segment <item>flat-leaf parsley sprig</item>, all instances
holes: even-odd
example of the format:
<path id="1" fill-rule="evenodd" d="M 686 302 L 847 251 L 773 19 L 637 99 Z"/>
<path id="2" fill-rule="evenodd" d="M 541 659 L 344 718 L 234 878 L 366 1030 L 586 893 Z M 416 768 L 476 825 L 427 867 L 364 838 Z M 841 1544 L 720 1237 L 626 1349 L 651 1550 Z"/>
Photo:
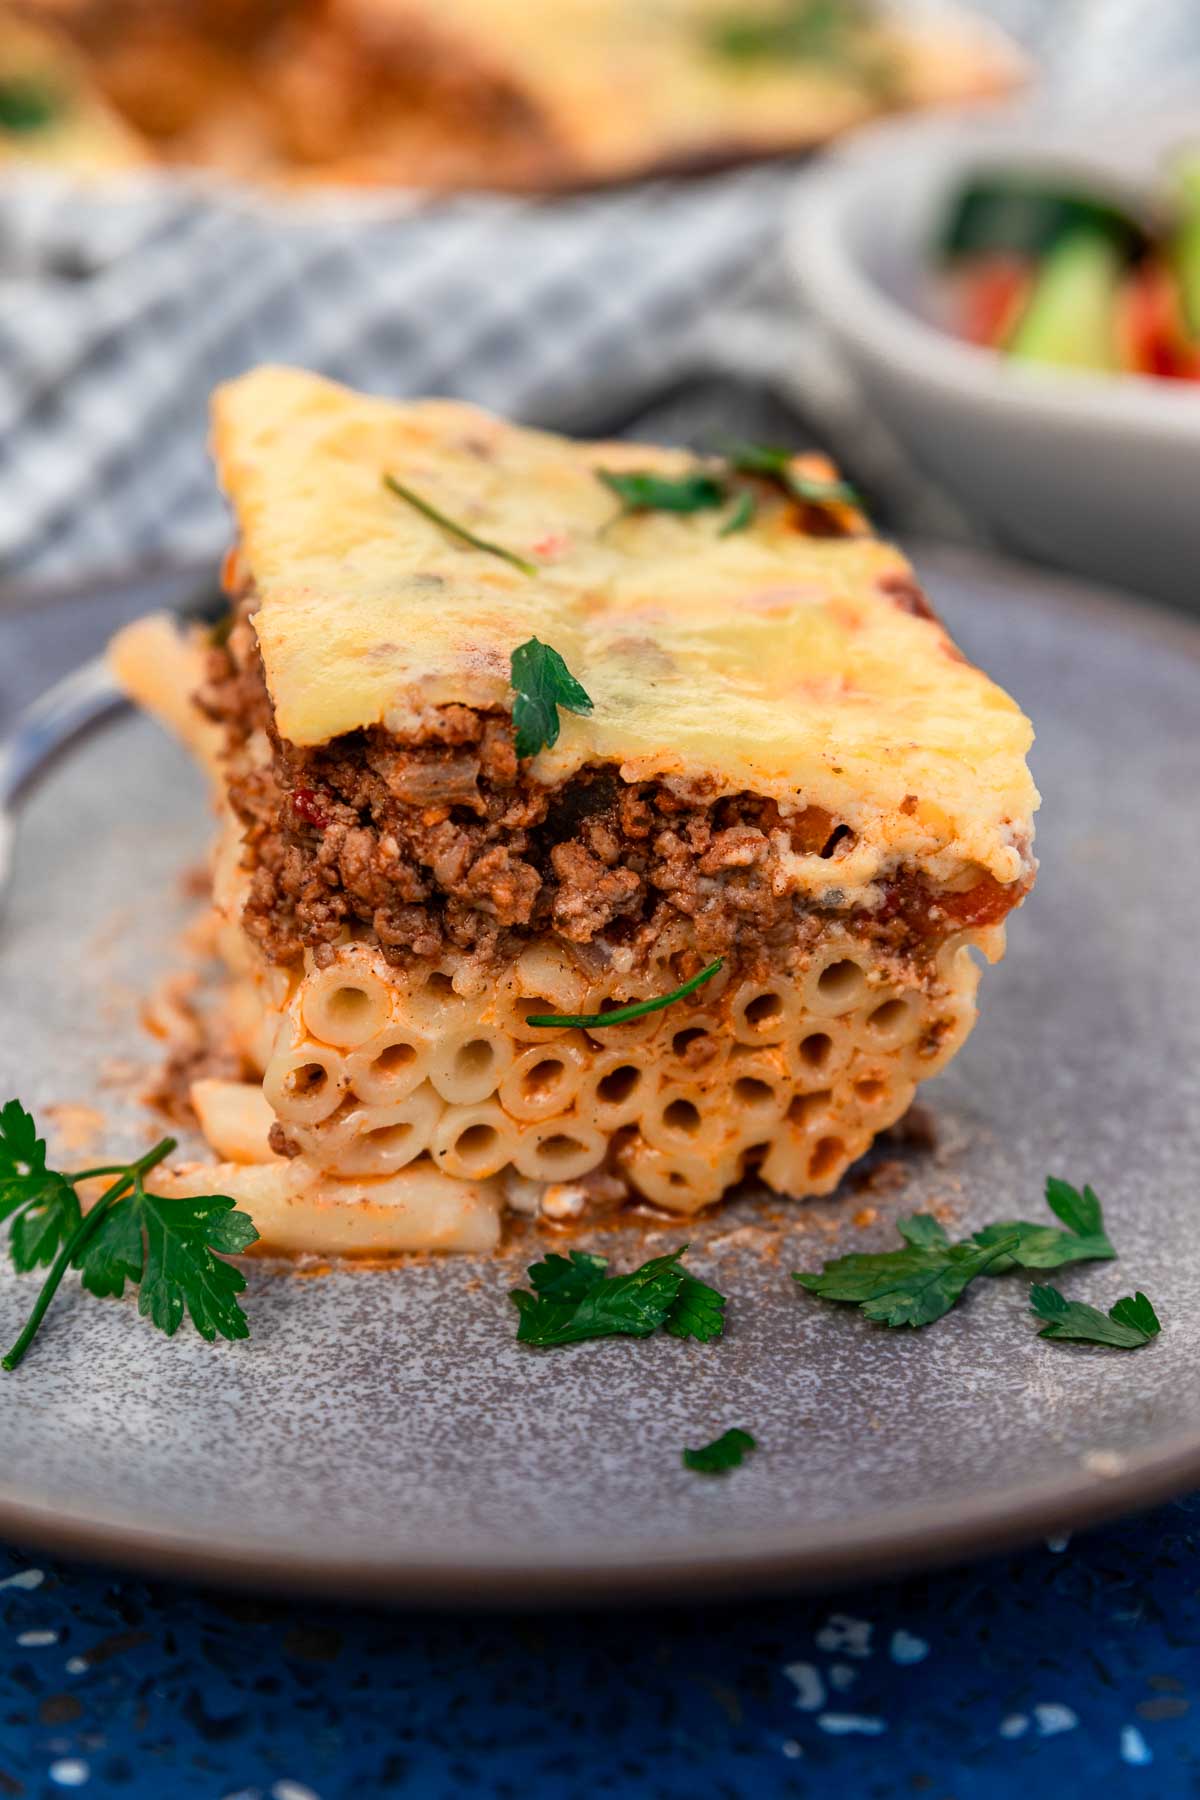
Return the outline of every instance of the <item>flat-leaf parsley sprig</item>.
<path id="1" fill-rule="evenodd" d="M 254 1225 L 229 1196 L 214 1195 L 166 1200 L 145 1191 L 145 1176 L 175 1149 L 175 1139 L 165 1138 L 134 1162 L 85 1169 L 69 1175 L 47 1167 L 46 1147 L 30 1114 L 14 1099 L 0 1108 L 0 1222 L 10 1219 L 9 1254 L 18 1273 L 48 1266 L 49 1271 L 26 1325 L 0 1365 L 14 1370 L 25 1356 L 67 1271 L 75 1268 L 86 1291 L 98 1297 L 122 1296 L 127 1281 L 139 1288 L 139 1311 L 168 1336 L 175 1334 L 186 1311 L 203 1338 L 245 1339 L 250 1329 L 236 1296 L 246 1288 L 245 1276 L 221 1257 L 242 1253 L 259 1238 Z M 86 1215 L 79 1204 L 77 1184 L 109 1176 L 116 1177 Z"/>
<path id="2" fill-rule="evenodd" d="M 853 1253 L 825 1264 L 821 1272 L 793 1273 L 793 1280 L 822 1299 L 858 1305 L 865 1317 L 880 1325 L 920 1327 L 934 1322 L 953 1308 L 972 1281 L 1003 1255 L 1011 1257 L 1020 1243 L 1015 1231 L 986 1247 L 969 1241 L 954 1245 L 941 1232 L 941 1242 L 934 1235 L 942 1229 L 927 1215 L 918 1215 L 897 1225 L 906 1242 L 903 1249 L 880 1253 Z"/>
<path id="3" fill-rule="evenodd" d="M 680 1266 L 687 1245 L 650 1260 L 624 1276 L 609 1276 L 607 1258 L 590 1252 L 571 1251 L 567 1257 L 553 1253 L 528 1268 L 527 1275 L 533 1291 L 514 1289 L 509 1294 L 519 1312 L 518 1342 L 543 1347 L 554 1347 L 615 1335 L 647 1337 L 663 1328 L 672 1336 L 709 1342 L 723 1335 L 725 1297 Z"/>
<path id="4" fill-rule="evenodd" d="M 1161 1332 L 1161 1324 L 1149 1299 L 1141 1292 L 1120 1298 L 1106 1315 L 1087 1303 L 1070 1301 L 1051 1285 L 1033 1285 L 1030 1295 L 1031 1311 L 1043 1324 L 1039 1337 L 1059 1341 L 1070 1340 L 1129 1350 L 1141 1348 Z"/>
<path id="5" fill-rule="evenodd" d="M 757 476 L 772 481 L 789 497 L 805 504 L 821 506 L 842 504 L 857 505 L 860 497 L 856 489 L 845 481 L 818 478 L 802 472 L 794 466 L 794 452 L 785 448 L 738 442 L 728 447 L 727 454 L 731 467 L 738 473 Z"/>
<path id="6" fill-rule="evenodd" d="M 1002 1222 L 985 1227 L 973 1234 L 973 1241 L 982 1245 L 995 1243 L 998 1237 L 1015 1232 L 1020 1236 L 1018 1246 L 1011 1256 L 989 1266 L 989 1274 L 999 1274 L 1016 1265 L 1029 1269 L 1053 1269 L 1076 1261 L 1113 1260 L 1117 1254 L 1105 1230 L 1101 1204 L 1091 1187 L 1086 1185 L 1081 1192 L 1062 1179 L 1050 1175 L 1045 1184 L 1046 1203 L 1066 1229 L 1020 1221 Z"/>
<path id="7" fill-rule="evenodd" d="M 818 1272 L 793 1274 L 797 1283 L 824 1299 L 857 1305 L 874 1322 L 889 1326 L 922 1326 L 946 1315 L 977 1276 L 1002 1274 L 1014 1268 L 1051 1269 L 1082 1260 L 1110 1260 L 1117 1254 L 1105 1231 L 1101 1204 L 1089 1186 L 1080 1191 L 1055 1176 L 1046 1182 L 1046 1202 L 1065 1229 L 1023 1221 L 1002 1221 L 985 1227 L 954 1244 L 933 1216 L 921 1213 L 897 1222 L 904 1248 L 883 1253 L 853 1253 L 828 1263 Z"/>
<path id="8" fill-rule="evenodd" d="M 589 715 L 593 709 L 591 697 L 571 673 L 559 651 L 533 637 L 512 651 L 510 659 L 511 682 L 515 696 L 512 715 L 515 732 L 515 747 L 518 758 L 532 757 L 544 747 L 552 747 L 558 740 L 560 730 L 559 707 L 580 715 Z"/>
<path id="9" fill-rule="evenodd" d="M 696 1449 L 686 1448 L 681 1452 L 684 1466 L 693 1471 L 710 1474 L 722 1473 L 741 1465 L 747 1455 L 757 1448 L 757 1441 L 749 1431 L 735 1427 L 727 1430 L 711 1443 Z"/>
<path id="10" fill-rule="evenodd" d="M 50 126 L 66 111 L 65 97 L 38 77 L 16 76 L 0 78 L 0 132 L 12 135 L 34 134 Z"/>
<path id="11" fill-rule="evenodd" d="M 660 511 L 688 514 L 721 507 L 727 498 L 724 480 L 702 469 L 671 477 L 648 471 L 618 472 L 597 468 L 596 476 L 622 503 L 622 515 L 646 511 Z"/>
<path id="12" fill-rule="evenodd" d="M 599 480 L 621 501 L 621 509 L 610 522 L 649 511 L 688 515 L 721 507 L 732 500 L 732 509 L 716 533 L 725 538 L 750 527 L 757 514 L 757 500 L 753 487 L 736 478 L 753 477 L 770 482 L 787 498 L 809 506 L 859 505 L 860 496 L 849 483 L 810 476 L 795 466 L 796 451 L 744 442 L 731 445 L 723 458 L 671 477 L 652 470 L 614 471 L 598 467 L 594 472 Z"/>

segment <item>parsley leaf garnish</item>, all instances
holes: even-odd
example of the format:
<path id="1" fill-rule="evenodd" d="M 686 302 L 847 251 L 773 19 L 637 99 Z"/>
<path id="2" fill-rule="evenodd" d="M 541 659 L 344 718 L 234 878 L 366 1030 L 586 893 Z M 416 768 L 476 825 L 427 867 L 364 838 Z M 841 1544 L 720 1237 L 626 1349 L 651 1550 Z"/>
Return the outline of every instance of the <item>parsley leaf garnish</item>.
<path id="1" fill-rule="evenodd" d="M 763 62 L 796 61 L 825 64 L 857 78 L 881 99 L 898 97 L 900 76 L 893 54 L 863 34 L 872 21 L 871 8 L 854 0 L 779 0 L 772 9 L 757 14 L 743 10 L 717 16 L 709 29 L 709 46 L 715 54 L 747 66 Z"/>
<path id="2" fill-rule="evenodd" d="M 606 1257 L 574 1251 L 566 1258 L 553 1253 L 526 1271 L 534 1293 L 515 1288 L 509 1293 L 520 1314 L 517 1341 L 543 1347 L 558 1346 L 613 1335 L 648 1336 L 663 1328 L 677 1337 L 710 1341 L 723 1334 L 725 1297 L 680 1267 L 687 1245 L 651 1260 L 625 1276 L 608 1276 Z"/>
<path id="3" fill-rule="evenodd" d="M 58 1172 L 46 1169 L 46 1144 L 38 1137 L 34 1120 L 15 1099 L 0 1108 L 0 1221 L 13 1216 L 10 1234 L 10 1253 L 14 1266 L 22 1273 L 52 1263 L 64 1239 L 70 1236 L 80 1223 L 81 1215 L 75 1191 Z"/>
<path id="4" fill-rule="evenodd" d="M 19 1272 L 28 1272 L 40 1266 L 50 1266 L 65 1242 L 71 1238 L 81 1223 L 82 1213 L 74 1188 L 54 1171 L 47 1171 L 39 1182 L 37 1192 L 12 1221 L 9 1246 L 12 1263 Z"/>
<path id="5" fill-rule="evenodd" d="M 956 1244 L 932 1215 L 920 1214 L 898 1221 L 897 1228 L 906 1248 L 882 1253 L 853 1253 L 825 1265 L 819 1273 L 795 1273 L 794 1280 L 822 1298 L 860 1305 L 867 1318 L 888 1325 L 923 1325 L 945 1315 L 977 1275 L 1000 1275 L 1016 1267 L 1048 1269 L 1083 1260 L 1109 1260 L 1117 1255 L 1105 1231 L 1101 1205 L 1090 1186 L 1080 1192 L 1056 1176 L 1046 1182 L 1047 1203 L 1066 1229 L 1023 1221 L 1003 1221 L 988 1225 Z"/>
<path id="6" fill-rule="evenodd" d="M 726 1298 L 714 1288 L 685 1272 L 674 1302 L 668 1313 L 665 1328 L 669 1334 L 681 1338 L 692 1338 L 701 1342 L 710 1342 L 723 1335 Z"/>
<path id="7" fill-rule="evenodd" d="M 1141 1292 L 1120 1298 L 1106 1315 L 1089 1304 L 1069 1300 L 1051 1285 L 1035 1286 L 1030 1291 L 1031 1310 L 1037 1318 L 1045 1322 L 1039 1336 L 1046 1339 L 1081 1341 L 1123 1349 L 1140 1348 L 1161 1332 L 1161 1324 L 1149 1299 Z"/>
<path id="8" fill-rule="evenodd" d="M 931 1214 L 916 1214 L 897 1221 L 897 1229 L 901 1237 L 912 1247 L 925 1250 L 944 1249 L 949 1247 L 951 1241 L 940 1222 Z"/>
<path id="9" fill-rule="evenodd" d="M 621 501 L 623 515 L 651 510 L 685 514 L 720 507 L 727 497 L 724 482 L 709 472 L 695 471 L 676 477 L 665 476 L 649 471 L 618 472 L 597 468 L 596 475 Z"/>
<path id="10" fill-rule="evenodd" d="M 748 1431 L 732 1427 L 711 1443 L 698 1449 L 683 1449 L 682 1460 L 686 1468 L 703 1473 L 720 1473 L 740 1465 L 748 1453 L 757 1447 L 755 1438 Z"/>
<path id="11" fill-rule="evenodd" d="M 628 1275 L 610 1278 L 600 1274 L 574 1297 L 563 1299 L 532 1295 L 522 1289 L 511 1290 L 511 1297 L 520 1314 L 518 1341 L 547 1347 L 563 1345 L 611 1335 L 648 1336 L 663 1326 L 683 1281 L 683 1272 L 677 1265 L 681 1251 L 652 1260 Z M 530 1279 L 537 1283 L 531 1270 Z"/>
<path id="12" fill-rule="evenodd" d="M 135 1162 L 66 1174 L 46 1168 L 46 1151 L 30 1115 L 14 1099 L 0 1109 L 0 1219 L 12 1218 L 8 1250 L 15 1267 L 23 1272 L 44 1264 L 50 1270 L 24 1329 L 1 1364 L 13 1370 L 24 1357 L 68 1269 L 78 1270 L 85 1290 L 99 1297 L 122 1295 L 127 1281 L 140 1286 L 139 1311 L 169 1336 L 175 1333 L 186 1311 L 203 1337 L 246 1338 L 249 1327 L 236 1297 L 247 1285 L 240 1271 L 220 1259 L 246 1250 L 259 1236 L 252 1222 L 227 1195 L 167 1200 L 145 1192 L 144 1176 L 174 1149 L 174 1139 L 165 1139 Z M 80 1207 L 75 1184 L 101 1176 L 117 1176 L 86 1216 Z"/>
<path id="13" fill-rule="evenodd" d="M 242 1254 L 259 1236 L 248 1215 L 236 1210 L 235 1201 L 222 1195 L 166 1200 L 138 1191 L 117 1205 L 140 1210 L 140 1222 L 145 1235 L 145 1264 L 140 1276 L 139 1311 L 169 1336 L 176 1332 L 186 1309 L 196 1330 L 211 1343 L 218 1335 L 228 1339 L 245 1339 L 250 1329 L 236 1297 L 247 1286 L 244 1275 L 220 1256 Z"/>
<path id="14" fill-rule="evenodd" d="M 719 958 L 668 994 L 616 1008 L 606 1012 L 584 1015 L 527 1015 L 525 1023 L 537 1027 L 552 1027 L 593 1030 L 629 1022 L 664 1008 L 689 995 L 718 972 L 723 965 L 723 958 Z"/>
<path id="15" fill-rule="evenodd" d="M 1078 1261 L 1115 1259 L 1116 1252 L 1105 1231 L 1101 1204 L 1089 1186 L 1081 1193 L 1058 1177 L 1048 1177 L 1046 1185 L 1046 1198 L 1051 1211 L 1062 1220 L 1067 1230 L 1020 1221 L 1002 1222 L 988 1226 L 973 1234 L 973 1242 L 983 1245 L 995 1244 L 999 1237 L 1018 1233 L 1018 1244 L 1011 1254 L 991 1266 L 988 1273 L 999 1274 L 1016 1265 L 1031 1269 L 1050 1269 Z"/>
<path id="16" fill-rule="evenodd" d="M 10 1184 L 44 1172 L 46 1167 L 46 1145 L 38 1136 L 34 1119 L 14 1098 L 0 1108 L 0 1206 L 11 1196 Z"/>
<path id="17" fill-rule="evenodd" d="M 711 29 L 710 45 L 717 53 L 736 61 L 750 61 L 783 59 L 820 60 L 838 53 L 850 9 L 845 0 L 785 0 L 768 11 L 747 14 L 744 10 L 717 17 Z"/>
<path id="18" fill-rule="evenodd" d="M 732 480 L 737 474 L 762 477 L 774 482 L 786 497 L 809 505 L 857 504 L 857 491 L 846 482 L 819 480 L 794 468 L 794 453 L 788 449 L 745 443 L 730 446 L 724 466 L 719 469 L 698 469 L 678 477 L 663 476 L 650 471 L 617 472 L 599 469 L 594 472 L 623 502 L 618 518 L 648 510 L 689 514 L 722 506 L 731 498 L 735 504 L 715 535 L 721 539 L 750 527 L 757 514 L 756 494 Z"/>
<path id="19" fill-rule="evenodd" d="M 504 560 L 527 576 L 536 576 L 540 571 L 536 564 L 503 546 L 480 536 L 443 512 L 391 473 L 387 471 L 383 476 L 383 483 L 387 489 L 444 530 L 475 548 Z"/>
<path id="20" fill-rule="evenodd" d="M 602 1255 L 572 1250 L 566 1258 L 556 1253 L 549 1253 L 542 1261 L 531 1266 L 526 1272 L 539 1298 L 576 1304 L 605 1278 L 609 1260 Z"/>
<path id="21" fill-rule="evenodd" d="M 818 1272 L 792 1274 L 795 1281 L 821 1298 L 859 1306 L 868 1320 L 888 1326 L 924 1326 L 945 1315 L 959 1300 L 966 1287 L 1000 1255 L 1011 1252 L 1019 1242 L 1015 1232 L 991 1245 L 909 1242 L 903 1250 L 879 1253 L 853 1253 L 828 1263 Z"/>
<path id="22" fill-rule="evenodd" d="M 738 498 L 729 516 L 716 533 L 719 538 L 730 536 L 748 528 L 753 522 L 757 513 L 757 502 L 753 493 L 746 489 Z"/>
<path id="23" fill-rule="evenodd" d="M 510 659 L 511 680 L 515 693 L 513 712 L 516 754 L 521 758 L 533 756 L 544 746 L 551 747 L 557 742 L 560 729 L 558 707 L 582 715 L 590 714 L 594 706 L 591 698 L 569 670 L 561 654 L 535 637 L 513 650 Z"/>
<path id="24" fill-rule="evenodd" d="M 860 499 L 856 489 L 844 481 L 828 481 L 805 475 L 794 467 L 794 452 L 784 448 L 744 443 L 729 446 L 727 453 L 731 466 L 740 473 L 756 475 L 772 480 L 792 498 L 811 505 L 824 505 L 838 503 L 857 504 Z"/>
<path id="25" fill-rule="evenodd" d="M 1090 1186 L 1085 1185 L 1081 1193 L 1061 1178 L 1050 1176 L 1046 1180 L 1045 1196 L 1051 1211 L 1060 1219 L 1070 1232 L 1084 1237 L 1105 1235 L 1101 1204 Z M 1110 1246 L 1110 1255 L 1115 1255 Z"/>
<path id="26" fill-rule="evenodd" d="M 77 1248 L 73 1262 L 80 1275 L 83 1288 L 98 1298 L 123 1296 L 126 1282 L 138 1283 L 146 1264 L 141 1220 L 135 1207 L 117 1203 L 107 1212 L 95 1232 Z"/>
<path id="27" fill-rule="evenodd" d="M 63 97 L 42 80 L 28 76 L 16 76 L 0 80 L 0 131 L 15 135 L 23 135 L 41 130 L 52 124 L 64 109 Z"/>

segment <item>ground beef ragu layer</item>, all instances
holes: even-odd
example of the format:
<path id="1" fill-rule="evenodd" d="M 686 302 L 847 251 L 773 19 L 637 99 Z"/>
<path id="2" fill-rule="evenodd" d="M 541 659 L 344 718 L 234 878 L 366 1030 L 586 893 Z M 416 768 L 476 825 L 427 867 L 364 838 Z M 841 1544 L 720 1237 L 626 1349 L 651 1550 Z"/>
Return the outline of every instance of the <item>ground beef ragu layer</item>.
<path id="1" fill-rule="evenodd" d="M 847 827 L 816 806 L 783 818 L 774 802 L 750 793 L 682 797 L 656 782 L 623 783 L 610 765 L 587 767 L 558 789 L 543 788 L 516 759 L 509 716 L 451 704 L 438 710 L 418 742 L 401 742 L 380 728 L 358 731 L 311 750 L 278 738 L 250 619 L 254 596 L 244 598 L 226 645 L 212 648 L 198 705 L 226 728 L 229 795 L 243 826 L 251 878 L 244 928 L 274 963 L 291 963 L 309 949 L 323 962 L 346 925 L 372 936 L 393 964 L 436 958 L 450 947 L 487 961 L 511 956 L 532 935 L 552 933 L 574 946 L 628 947 L 634 968 L 670 922 L 689 919 L 697 963 L 731 953 L 745 967 L 786 964 L 836 918 L 919 979 L 948 930 L 1000 920 L 1025 889 L 985 878 L 965 892 L 934 896 L 917 873 L 888 882 L 882 908 L 850 915 L 818 909 L 773 884 L 781 831 L 792 850 L 828 858 L 834 886 L 837 857 L 854 841 Z M 262 732 L 272 747 L 270 767 L 253 750 Z"/>

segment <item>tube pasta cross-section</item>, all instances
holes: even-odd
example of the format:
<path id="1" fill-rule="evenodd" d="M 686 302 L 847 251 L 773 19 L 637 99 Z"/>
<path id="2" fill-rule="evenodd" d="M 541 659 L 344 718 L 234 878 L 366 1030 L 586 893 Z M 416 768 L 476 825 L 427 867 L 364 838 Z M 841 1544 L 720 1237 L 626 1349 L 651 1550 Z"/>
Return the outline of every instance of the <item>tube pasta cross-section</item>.
<path id="1" fill-rule="evenodd" d="M 906 1110 L 918 1081 L 944 1067 L 971 1028 L 979 972 L 968 933 L 921 983 L 908 983 L 867 946 L 836 926 L 784 976 L 732 975 L 716 994 L 699 991 L 685 1011 L 668 1008 L 630 1026 L 535 1031 L 522 1021 L 549 993 L 591 1012 L 638 998 L 636 978 L 581 970 L 547 980 L 547 964 L 563 952 L 551 942 L 526 952 L 479 992 L 467 957 L 458 982 L 452 956 L 436 971 L 450 986 L 432 1002 L 425 970 L 410 976 L 390 965 L 379 948 L 347 941 L 318 967 L 309 955 L 282 1003 L 270 981 L 241 988 L 237 1021 L 244 1055 L 270 1041 L 261 1085 L 198 1082 L 195 1097 L 206 1135 L 220 1155 L 239 1165 L 285 1162 L 304 1191 L 357 1194 L 364 1177 L 433 1170 L 462 1181 L 489 1183 L 507 1173 L 545 1184 L 576 1182 L 605 1169 L 621 1177 L 606 1193 L 630 1192 L 683 1215 L 710 1205 L 748 1172 L 786 1195 L 828 1193 L 877 1132 Z M 239 1172 L 222 1172 L 240 1198 Z M 499 1207 L 504 1185 L 489 1189 Z"/>

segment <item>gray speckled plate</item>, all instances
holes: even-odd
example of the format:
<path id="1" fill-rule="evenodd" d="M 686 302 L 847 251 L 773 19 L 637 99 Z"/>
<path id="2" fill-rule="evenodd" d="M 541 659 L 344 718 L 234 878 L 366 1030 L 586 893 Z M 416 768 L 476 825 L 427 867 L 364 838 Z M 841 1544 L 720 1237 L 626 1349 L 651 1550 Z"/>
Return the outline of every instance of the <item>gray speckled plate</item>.
<path id="1" fill-rule="evenodd" d="M 189 1333 L 164 1341 L 125 1304 L 65 1294 L 24 1368 L 0 1380 L 0 1531 L 15 1538 L 201 1574 L 400 1599 L 511 1601 L 838 1581 L 986 1548 L 1149 1502 L 1200 1478 L 1200 1243 L 1200 963 L 1193 950 L 1200 882 L 1200 628 L 1134 604 L 980 557 L 933 551 L 918 558 L 949 624 L 970 652 L 1020 697 L 1039 725 L 1042 878 L 1012 926 L 1009 962 L 984 978 L 982 1023 L 951 1071 L 929 1091 L 942 1134 L 936 1154 L 905 1153 L 875 1188 L 792 1209 L 746 1197 L 715 1221 L 658 1234 L 658 1245 L 694 1238 L 693 1263 L 731 1294 L 730 1329 L 720 1345 L 610 1340 L 543 1354 L 518 1348 L 507 1293 L 520 1261 L 419 1263 L 393 1272 L 251 1273 L 251 1341 L 210 1347 Z M 21 832 L 17 889 L 0 933 L 0 1086 L 37 1106 L 66 1102 L 104 1107 L 116 1141 L 146 1141 L 123 1064 L 151 1060 L 136 1023 L 138 997 L 169 961 L 183 911 L 178 871 L 199 855 L 206 831 L 200 784 L 149 723 L 125 717 L 59 766 L 31 804 Z M 1048 1168 L 1099 1188 L 1123 1260 L 1065 1273 L 1069 1291 L 1103 1304 L 1139 1285 L 1158 1303 L 1165 1329 L 1155 1345 L 1130 1357 L 1038 1341 L 1020 1276 L 984 1284 L 956 1314 L 925 1332 L 887 1332 L 798 1292 L 786 1274 L 843 1247 L 889 1242 L 896 1214 L 945 1203 L 971 1223 L 1038 1210 Z M 708 1480 L 683 1470 L 678 1451 L 735 1424 L 753 1429 L 762 1448 L 740 1471 Z M 33 1283 L 0 1273 L 0 1337 L 14 1334 Z M 645 1254 L 645 1234 L 629 1228 L 604 1240 L 615 1255 Z"/>

